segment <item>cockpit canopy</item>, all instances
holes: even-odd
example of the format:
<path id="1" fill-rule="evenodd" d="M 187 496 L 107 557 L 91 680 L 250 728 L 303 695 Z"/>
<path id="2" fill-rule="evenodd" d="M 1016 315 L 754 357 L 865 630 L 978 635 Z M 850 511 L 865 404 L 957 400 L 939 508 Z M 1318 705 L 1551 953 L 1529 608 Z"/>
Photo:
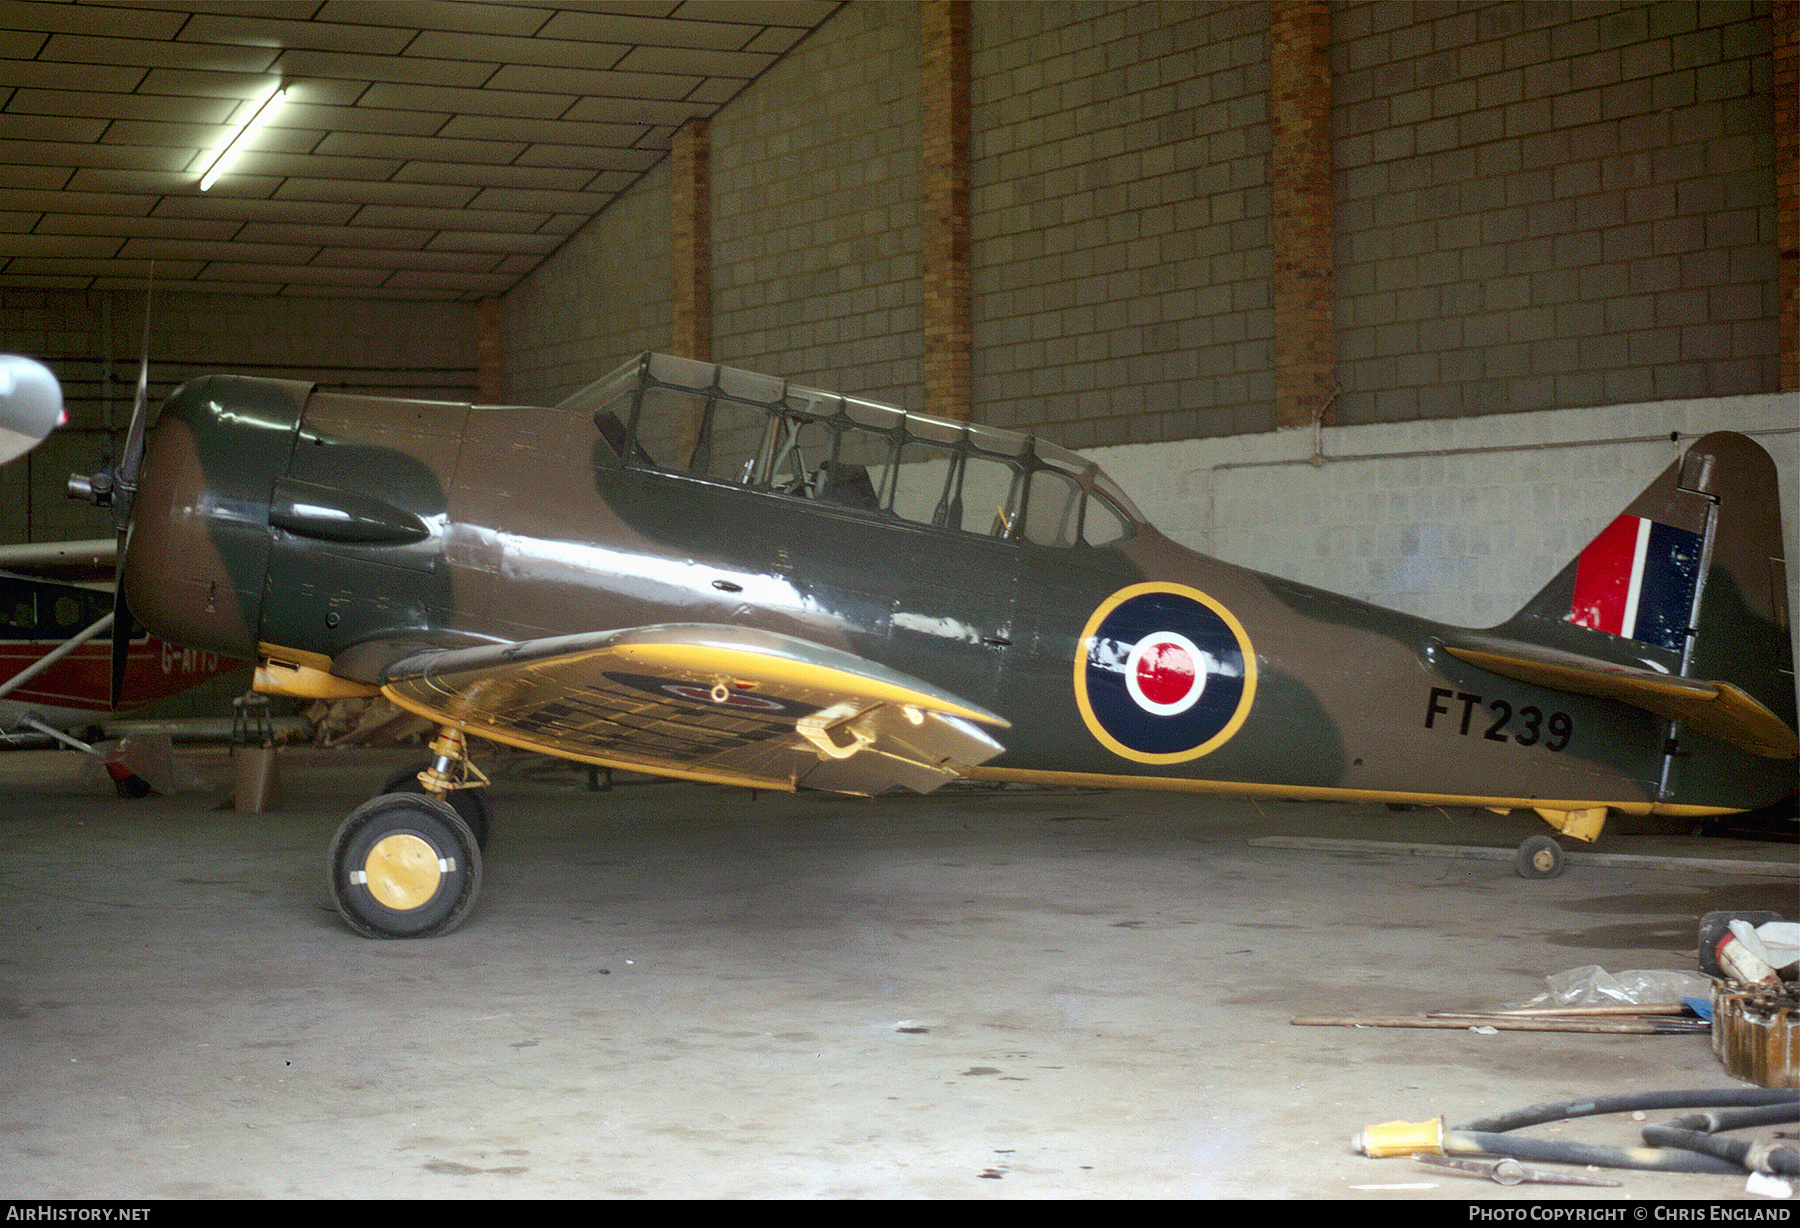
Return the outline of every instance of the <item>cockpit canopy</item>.
<path id="1" fill-rule="evenodd" d="M 1090 460 L 1027 434 L 912 414 L 892 406 L 794 385 L 779 378 L 672 356 L 645 353 L 566 400 L 557 408 L 590 415 L 620 462 L 960 531 L 1048 546 L 1107 545 L 1133 535 L 1143 518 L 1130 501 Z"/>

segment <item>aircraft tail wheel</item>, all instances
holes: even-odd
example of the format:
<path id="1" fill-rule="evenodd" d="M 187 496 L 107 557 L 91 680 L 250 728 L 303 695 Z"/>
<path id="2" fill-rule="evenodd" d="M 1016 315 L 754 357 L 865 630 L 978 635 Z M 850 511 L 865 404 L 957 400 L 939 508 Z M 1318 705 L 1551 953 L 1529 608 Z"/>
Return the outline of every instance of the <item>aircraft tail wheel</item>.
<path id="1" fill-rule="evenodd" d="M 485 851 L 488 844 L 492 818 L 487 789 L 483 787 L 450 790 L 446 798 L 475 836 L 478 846 Z M 422 763 L 412 768 L 394 773 L 385 781 L 380 794 L 407 793 L 427 796 L 418 774 L 429 767 L 429 763 Z"/>
<path id="2" fill-rule="evenodd" d="M 1516 871 L 1520 877 L 1528 879 L 1548 879 L 1560 876 L 1567 867 L 1564 851 L 1554 838 L 1546 835 L 1537 835 L 1528 838 L 1520 844 L 1515 854 L 1514 862 Z"/>
<path id="3" fill-rule="evenodd" d="M 392 793 L 379 796 L 354 810 L 334 835 L 328 858 L 329 885 L 339 913 L 354 931 L 371 938 L 427 937 L 450 932 L 461 923 L 478 896 L 482 874 L 480 849 L 470 828 L 449 804 L 424 794 Z"/>

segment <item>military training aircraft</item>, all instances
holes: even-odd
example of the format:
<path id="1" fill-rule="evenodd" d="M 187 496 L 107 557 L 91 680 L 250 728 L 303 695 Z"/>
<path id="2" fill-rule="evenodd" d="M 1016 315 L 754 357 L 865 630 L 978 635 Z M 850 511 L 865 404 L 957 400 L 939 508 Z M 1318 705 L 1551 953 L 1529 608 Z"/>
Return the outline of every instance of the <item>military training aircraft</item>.
<path id="1" fill-rule="evenodd" d="M 166 402 L 147 441 L 141 404 L 117 470 L 71 480 L 71 493 L 109 504 L 126 541 L 119 573 L 130 613 L 165 639 L 259 664 L 258 690 L 309 697 L 381 694 L 439 727 L 429 766 L 354 810 L 328 853 L 331 892 L 350 927 L 370 937 L 426 936 L 454 929 L 477 898 L 489 811 L 467 735 L 585 763 L 730 785 L 872 794 L 897 786 L 926 792 L 953 778 L 1534 810 L 1565 834 L 1592 840 L 1608 812 L 1703 816 L 1759 807 L 1787 794 L 1796 776 L 1795 701 L 1775 467 L 1759 446 L 1734 433 L 1701 438 L 1513 618 L 1486 632 L 1441 625 L 1244 569 L 1183 549 L 1158 533 L 1093 462 L 1032 436 L 933 418 L 709 363 L 647 353 L 552 408 L 431 403 L 319 391 L 305 382 L 214 375 L 185 383 Z M 1522 874 L 1556 873 L 1562 853 L 1546 835 L 1521 848 Z"/>

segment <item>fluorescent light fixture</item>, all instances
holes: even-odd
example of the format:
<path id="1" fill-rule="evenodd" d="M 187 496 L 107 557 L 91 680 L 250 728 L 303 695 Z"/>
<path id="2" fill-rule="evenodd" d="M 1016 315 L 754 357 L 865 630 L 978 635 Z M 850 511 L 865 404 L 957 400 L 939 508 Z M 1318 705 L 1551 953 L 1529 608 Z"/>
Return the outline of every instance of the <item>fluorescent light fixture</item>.
<path id="1" fill-rule="evenodd" d="M 235 160 L 258 131 L 278 112 L 285 101 L 286 89 L 278 83 L 270 94 L 265 97 L 228 143 L 213 160 L 204 172 L 199 186 L 201 191 L 207 191 Z"/>

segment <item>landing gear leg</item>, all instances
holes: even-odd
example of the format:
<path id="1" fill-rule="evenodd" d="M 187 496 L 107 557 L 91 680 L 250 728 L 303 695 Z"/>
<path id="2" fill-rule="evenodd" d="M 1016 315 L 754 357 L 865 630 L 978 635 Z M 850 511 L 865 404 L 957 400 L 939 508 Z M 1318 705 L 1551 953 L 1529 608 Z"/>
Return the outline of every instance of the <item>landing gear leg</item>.
<path id="1" fill-rule="evenodd" d="M 466 743 L 460 730 L 446 725 L 432 744 L 433 757 L 430 761 L 393 774 L 384 783 L 381 793 L 410 793 L 436 796 L 448 802 L 473 832 L 480 847 L 485 850 L 491 829 L 491 808 L 488 797 L 488 779 L 468 760 Z"/>
<path id="2" fill-rule="evenodd" d="M 450 932 L 460 925 L 478 897 L 482 874 L 481 846 L 485 838 L 488 818 L 485 797 L 478 796 L 488 779 L 469 763 L 461 730 L 446 725 L 431 748 L 434 758 L 422 771 L 390 779 L 383 793 L 353 811 L 334 836 L 328 856 L 328 882 L 339 913 L 356 932 L 372 938 L 427 937 Z M 480 820 L 478 832 L 468 817 Z"/>

